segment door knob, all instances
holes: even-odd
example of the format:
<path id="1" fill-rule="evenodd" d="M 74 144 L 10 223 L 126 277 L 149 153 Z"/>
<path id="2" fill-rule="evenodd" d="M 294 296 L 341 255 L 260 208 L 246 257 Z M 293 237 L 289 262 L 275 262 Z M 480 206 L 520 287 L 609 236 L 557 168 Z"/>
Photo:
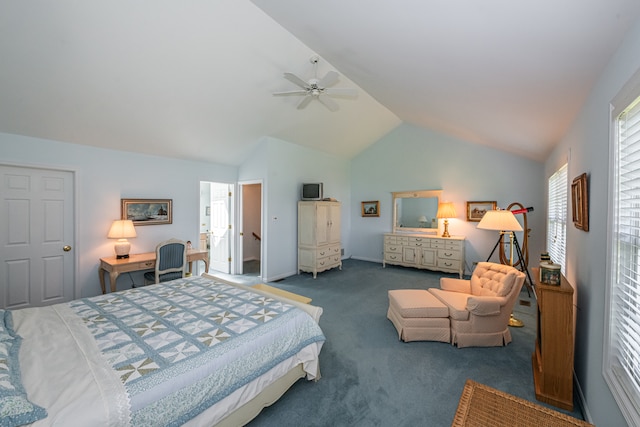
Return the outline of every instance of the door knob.
<path id="1" fill-rule="evenodd" d="M 68 245 L 65 245 L 63 248 L 64 251 L 67 252 L 71 251 L 72 247 Z"/>

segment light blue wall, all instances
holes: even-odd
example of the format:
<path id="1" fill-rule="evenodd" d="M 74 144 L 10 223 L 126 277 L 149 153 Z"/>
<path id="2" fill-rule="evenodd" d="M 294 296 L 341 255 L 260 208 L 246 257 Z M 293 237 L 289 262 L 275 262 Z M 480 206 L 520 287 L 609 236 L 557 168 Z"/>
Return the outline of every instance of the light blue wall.
<path id="1" fill-rule="evenodd" d="M 449 233 L 467 236 L 466 249 L 467 266 L 471 267 L 473 262 L 486 260 L 498 238 L 498 234 L 490 231 L 476 229 L 477 222 L 466 222 L 466 201 L 498 201 L 498 207 L 507 208 L 512 202 L 518 202 L 527 207 L 534 207 L 534 211 L 527 215 L 528 226 L 531 230 L 528 246 L 530 264 L 536 265 L 545 244 L 545 190 L 543 178 L 543 164 L 494 149 L 466 142 L 407 124 L 402 124 L 358 156 L 352 161 L 351 248 L 354 257 L 362 259 L 381 262 L 383 255 L 382 233 L 392 231 L 392 192 L 416 190 L 443 190 L 442 199 L 454 202 L 457 218 L 449 221 Z M 380 200 L 380 218 L 361 217 L 360 201 Z M 518 233 L 519 243 L 524 244 L 523 233 Z"/>
<path id="2" fill-rule="evenodd" d="M 567 277 L 577 290 L 577 315 L 575 371 L 587 403 L 594 425 L 615 427 L 627 425 L 603 378 L 602 372 L 604 333 L 606 278 L 607 207 L 608 203 L 610 111 L 610 103 L 626 82 L 640 67 L 640 20 L 634 29 L 628 33 L 617 54 L 612 58 L 567 135 L 556 148 L 545 164 L 545 177 L 550 176 L 569 156 L 568 181 L 585 172 L 589 174 L 589 232 L 581 231 L 570 225 L 567 234 Z"/>
<path id="3" fill-rule="evenodd" d="M 269 281 L 280 279 L 297 273 L 297 202 L 300 198 L 300 190 L 302 182 L 324 182 L 324 197 L 331 197 L 343 202 L 341 232 L 342 230 L 342 245 L 345 250 L 345 254 L 349 254 L 349 225 L 350 215 L 346 208 L 350 204 L 349 161 L 324 153 L 274 138 L 263 138 L 257 150 L 241 167 L 239 174 L 240 180 L 248 180 L 263 179 L 265 199 L 263 205 L 265 222 L 263 234 L 267 237 L 264 242 L 264 263 L 266 268 L 263 272 Z"/>
<path id="4" fill-rule="evenodd" d="M 110 150 L 8 134 L 0 133 L 0 163 L 7 164 L 69 170 L 75 172 L 77 186 L 75 194 L 76 199 L 77 231 L 75 252 L 77 263 L 77 297 L 100 294 L 98 275 L 99 258 L 114 255 L 113 244 L 106 236 L 112 221 L 120 218 L 120 198 L 164 198 L 173 199 L 173 224 L 136 227 L 137 237 L 130 240 L 133 252 L 147 252 L 155 250 L 155 245 L 160 241 L 174 237 L 199 242 L 199 181 L 233 182 L 237 181 L 237 168 L 228 166 L 187 161 Z M 118 278 L 118 289 L 130 288 L 130 279 L 125 275 Z M 133 274 L 134 281 L 139 284 L 144 283 L 140 274 Z"/>

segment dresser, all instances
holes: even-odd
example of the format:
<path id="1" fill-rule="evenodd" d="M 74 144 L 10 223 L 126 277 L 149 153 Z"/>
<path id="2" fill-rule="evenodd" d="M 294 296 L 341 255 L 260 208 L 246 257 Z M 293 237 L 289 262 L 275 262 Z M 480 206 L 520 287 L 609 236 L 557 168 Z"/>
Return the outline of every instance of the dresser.
<path id="1" fill-rule="evenodd" d="M 298 274 L 302 271 L 312 273 L 315 279 L 318 273 L 335 267 L 342 268 L 341 257 L 341 207 L 340 202 L 319 201 L 299 201 L 298 206 Z"/>
<path id="2" fill-rule="evenodd" d="M 384 238 L 384 252 L 383 267 L 389 264 L 454 273 L 458 273 L 460 278 L 463 278 L 465 267 L 465 237 L 461 236 L 441 237 L 433 235 L 396 233 L 385 233 Z"/>

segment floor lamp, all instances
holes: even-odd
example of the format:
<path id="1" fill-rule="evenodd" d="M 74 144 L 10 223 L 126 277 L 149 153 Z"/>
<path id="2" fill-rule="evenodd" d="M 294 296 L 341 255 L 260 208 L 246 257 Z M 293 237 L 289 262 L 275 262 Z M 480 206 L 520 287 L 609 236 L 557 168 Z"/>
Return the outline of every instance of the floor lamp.
<path id="1" fill-rule="evenodd" d="M 500 234 L 497 242 L 487 260 L 488 262 L 505 235 L 509 235 L 509 245 L 510 243 L 509 258 L 510 266 L 514 266 L 514 249 L 516 250 L 522 264 L 524 264 L 518 242 L 515 233 L 517 231 L 523 231 L 522 227 L 510 210 L 489 210 L 485 214 L 476 228 L 499 231 Z M 523 321 L 516 319 L 512 313 L 509 322 L 509 326 L 518 327 L 524 326 Z"/>

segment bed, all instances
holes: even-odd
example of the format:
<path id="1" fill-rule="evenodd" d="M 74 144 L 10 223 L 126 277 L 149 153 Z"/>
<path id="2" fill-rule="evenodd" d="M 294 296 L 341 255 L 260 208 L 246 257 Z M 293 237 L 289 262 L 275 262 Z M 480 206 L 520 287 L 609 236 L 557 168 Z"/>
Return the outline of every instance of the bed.
<path id="1" fill-rule="evenodd" d="M 325 339 L 318 324 L 323 309 L 277 296 L 266 292 L 204 275 L 44 307 L 2 312 L 3 323 L 0 327 L 0 425 L 18 425 L 31 422 L 33 426 L 180 426 L 244 425 L 255 417 L 263 407 L 274 402 L 298 379 L 316 380 L 320 377 L 318 357 Z"/>

